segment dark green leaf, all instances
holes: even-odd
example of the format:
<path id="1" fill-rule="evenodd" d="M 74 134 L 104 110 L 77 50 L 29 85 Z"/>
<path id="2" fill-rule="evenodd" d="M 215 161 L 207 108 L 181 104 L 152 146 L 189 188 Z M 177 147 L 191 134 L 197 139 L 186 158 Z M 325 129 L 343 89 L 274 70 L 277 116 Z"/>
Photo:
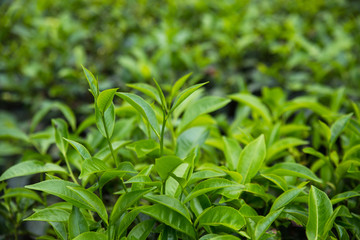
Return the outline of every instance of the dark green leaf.
<path id="1" fill-rule="evenodd" d="M 81 234 L 81 233 L 88 232 L 89 230 L 89 228 L 87 222 L 85 218 L 81 212 L 77 207 L 73 206 L 72 211 L 70 215 L 68 223 L 69 237 L 72 239 Z"/>

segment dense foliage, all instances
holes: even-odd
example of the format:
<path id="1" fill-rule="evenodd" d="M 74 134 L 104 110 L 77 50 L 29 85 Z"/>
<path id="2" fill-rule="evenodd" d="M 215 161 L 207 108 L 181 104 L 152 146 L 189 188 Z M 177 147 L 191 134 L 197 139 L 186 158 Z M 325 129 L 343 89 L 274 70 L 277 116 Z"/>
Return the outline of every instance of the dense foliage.
<path id="1" fill-rule="evenodd" d="M 35 1 L 13 0 L 0 3 L 0 51 L 0 170 L 0 239 L 154 239 L 360 239 L 360 94 L 359 46 L 360 34 L 359 3 L 339 0 L 293 1 L 276 0 L 266 1 L 107 1 L 89 2 L 76 0 L 69 4 L 65 1 Z"/>

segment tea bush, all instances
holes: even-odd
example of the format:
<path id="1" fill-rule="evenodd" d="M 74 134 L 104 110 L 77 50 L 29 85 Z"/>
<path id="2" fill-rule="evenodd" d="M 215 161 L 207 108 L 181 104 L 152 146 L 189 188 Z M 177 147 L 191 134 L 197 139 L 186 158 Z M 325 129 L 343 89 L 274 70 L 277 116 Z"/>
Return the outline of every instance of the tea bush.
<path id="1" fill-rule="evenodd" d="M 359 3 L 355 1 L 336 0 L 290 1 L 277 0 L 263 1 L 189 1 L 81 1 L 43 1 L 5 0 L 0 3 L 0 109 L 0 239 L 274 239 L 360 239 L 359 135 L 360 129 L 359 90 Z"/>
<path id="2" fill-rule="evenodd" d="M 359 216 L 360 194 L 358 157 L 360 112 L 357 104 L 352 102 L 353 113 L 347 114 L 339 113 L 338 109 L 346 98 L 342 91 L 335 91 L 327 98 L 329 106 L 322 105 L 315 97 L 299 97 L 289 100 L 281 88 L 265 88 L 261 97 L 242 92 L 223 97 L 204 95 L 202 88 L 206 83 L 199 83 L 183 89 L 191 74 L 183 76 L 165 93 L 155 79 L 152 85 L 144 83 L 129 84 L 138 94 L 122 92 L 116 88 L 99 91 L 98 81 L 91 72 L 83 68 L 94 99 L 93 113 L 76 127 L 71 108 L 62 109 L 67 121 L 61 118 L 52 119 L 52 126 L 30 134 L 9 131 L 7 136 L 18 139 L 23 144 L 22 149 L 26 149 L 21 162 L 9 168 L 1 175 L 3 228 L 8 228 L 4 236 L 30 234 L 23 226 L 23 221 L 47 221 L 51 226 L 40 239 L 269 239 L 307 238 L 312 239 L 350 239 L 359 238 L 360 220 Z M 5 180 L 35 174 L 38 178 L 24 188 L 8 188 Z M 223 113 L 213 114 L 231 103 L 237 103 L 236 111 L 232 120 L 228 122 Z M 38 121 L 44 115 L 40 112 L 33 117 Z"/>

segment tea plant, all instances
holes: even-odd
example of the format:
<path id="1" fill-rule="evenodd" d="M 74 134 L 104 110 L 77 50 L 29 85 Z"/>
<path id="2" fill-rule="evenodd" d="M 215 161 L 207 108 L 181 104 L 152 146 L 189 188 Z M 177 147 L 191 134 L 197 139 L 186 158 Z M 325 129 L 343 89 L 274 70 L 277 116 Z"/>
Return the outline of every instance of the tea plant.
<path id="1" fill-rule="evenodd" d="M 77 125 L 70 107 L 59 107 L 67 121 L 60 118 L 52 119 L 52 126 L 28 135 L 20 131 L 9 132 L 8 137 L 20 139 L 28 151 L 21 162 L 7 169 L 0 177 L 2 191 L 1 212 L 5 219 L 15 227 L 6 236 L 24 235 L 22 221 L 43 221 L 52 225 L 40 239 L 252 239 L 288 239 L 292 238 L 325 239 L 360 239 L 359 169 L 360 111 L 356 103 L 352 103 L 353 114 L 338 113 L 344 97 L 343 91 L 334 91 L 328 108 L 313 97 L 300 97 L 289 100 L 280 88 L 264 88 L 261 98 L 243 91 L 226 97 L 205 96 L 201 88 L 207 83 L 198 83 L 182 90 L 191 74 L 186 75 L 165 90 L 153 79 L 153 85 L 142 83 L 129 84 L 138 94 L 120 91 L 116 88 L 100 91 L 98 81 L 91 72 L 83 68 L 94 102 L 93 106 L 94 113 Z M 33 175 L 37 176 L 34 184 L 27 185 L 23 188 L 8 188 L 5 182 L 11 178 Z M 229 120 L 221 110 L 231 103 L 237 105 L 233 119 Z M 37 114 L 32 123 L 33 132 L 47 112 L 57 104 Z M 51 148 L 54 143 L 58 150 Z M 68 124 L 73 128 L 69 132 Z"/>

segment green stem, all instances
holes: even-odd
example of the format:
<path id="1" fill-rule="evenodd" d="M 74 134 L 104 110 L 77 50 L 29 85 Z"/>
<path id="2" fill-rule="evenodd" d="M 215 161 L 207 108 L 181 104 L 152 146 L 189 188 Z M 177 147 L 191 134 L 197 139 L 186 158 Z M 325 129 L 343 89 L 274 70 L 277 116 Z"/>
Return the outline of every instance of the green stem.
<path id="1" fill-rule="evenodd" d="M 163 147 L 164 143 L 163 145 L 164 141 L 164 135 L 166 124 L 167 119 L 168 119 L 166 115 L 165 110 L 163 110 L 163 122 L 161 131 L 160 140 L 160 156 L 164 155 L 163 154 L 163 150 L 164 146 Z"/>
<path id="2" fill-rule="evenodd" d="M 122 186 L 124 189 L 126 193 L 128 192 L 125 184 L 124 183 L 122 178 L 120 178 L 120 179 Z"/>
<path id="3" fill-rule="evenodd" d="M 79 184 L 76 179 L 71 168 L 66 154 L 63 154 L 64 156 L 65 161 L 69 172 L 70 174 L 71 179 L 72 177 L 73 182 L 76 182 L 74 183 Z"/>
<path id="4" fill-rule="evenodd" d="M 113 160 L 117 169 L 118 165 L 118 162 L 117 162 L 115 154 L 110 140 L 109 134 L 107 128 L 105 124 L 105 119 L 103 113 L 102 115 L 102 119 L 105 131 L 107 141 L 112 155 Z"/>

